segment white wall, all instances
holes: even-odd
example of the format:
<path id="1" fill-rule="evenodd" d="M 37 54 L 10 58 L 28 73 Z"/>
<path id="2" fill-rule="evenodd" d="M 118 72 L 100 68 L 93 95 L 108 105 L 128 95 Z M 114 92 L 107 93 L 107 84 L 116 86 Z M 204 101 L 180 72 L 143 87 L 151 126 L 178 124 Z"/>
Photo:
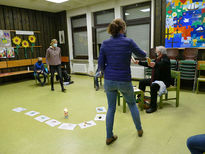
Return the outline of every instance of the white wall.
<path id="1" fill-rule="evenodd" d="M 73 65 L 83 64 L 84 63 L 87 68 L 87 73 L 85 74 L 93 75 L 96 67 L 93 58 L 92 34 L 93 18 L 93 12 L 110 9 L 114 8 L 115 12 L 115 18 L 119 18 L 120 16 L 122 19 L 122 6 L 144 2 L 149 1 L 147 0 L 111 0 L 105 2 L 81 8 L 70 10 L 67 11 L 67 15 L 68 31 L 69 46 L 70 64 L 71 71 L 72 73 L 77 72 L 73 69 Z M 86 61 L 75 60 L 73 57 L 73 53 L 72 36 L 71 19 L 69 18 L 75 16 L 79 15 L 83 15 L 81 14 L 86 14 L 88 39 L 88 57 L 89 55 L 88 61 L 84 62 Z M 151 47 L 153 47 L 153 32 L 154 18 L 153 20 L 154 15 L 154 11 L 152 8 L 151 30 L 152 34 L 151 35 Z M 152 1 L 152 7 L 153 9 L 154 0 L 150 0 Z M 145 76 L 140 75 L 140 76 L 136 78 L 142 78 Z M 131 70 L 135 70 L 137 69 L 133 69 Z M 82 73 L 84 72 L 80 72 L 78 73 Z"/>

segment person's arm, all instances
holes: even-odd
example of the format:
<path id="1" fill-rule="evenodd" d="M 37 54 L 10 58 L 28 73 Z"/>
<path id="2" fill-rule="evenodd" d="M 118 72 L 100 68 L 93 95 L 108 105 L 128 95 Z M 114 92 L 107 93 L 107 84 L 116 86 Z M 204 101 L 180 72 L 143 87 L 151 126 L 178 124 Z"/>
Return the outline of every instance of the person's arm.
<path id="1" fill-rule="evenodd" d="M 48 71 L 50 71 L 49 64 L 49 57 L 50 59 L 49 49 L 47 49 L 46 54 L 46 62 Z"/>
<path id="2" fill-rule="evenodd" d="M 41 70 L 44 71 L 45 70 L 44 65 L 42 62 L 41 66 Z"/>
<path id="3" fill-rule="evenodd" d="M 36 73 L 37 72 L 36 65 L 35 63 L 34 68 L 34 73 Z"/>
<path id="4" fill-rule="evenodd" d="M 145 52 L 139 48 L 137 44 L 131 39 L 131 50 L 137 57 L 144 58 L 146 57 L 146 52 Z"/>
<path id="5" fill-rule="evenodd" d="M 98 67 L 101 72 L 104 72 L 105 66 L 105 58 L 106 60 L 105 54 L 103 48 L 103 43 L 100 49 L 100 54 L 98 60 Z"/>
<path id="6" fill-rule="evenodd" d="M 131 59 L 134 64 L 143 65 L 141 66 L 149 67 L 147 62 L 143 62 L 138 60 L 135 60 L 135 59 L 132 55 Z"/>
<path id="7" fill-rule="evenodd" d="M 59 56 L 61 62 L 62 62 L 61 59 L 61 48 L 58 49 L 60 49 Z"/>
<path id="8" fill-rule="evenodd" d="M 155 62 L 155 66 L 153 67 L 157 68 L 156 67 L 160 69 L 167 69 L 168 65 L 170 65 L 170 61 L 169 58 L 168 58 L 164 57 L 166 58 L 163 57 L 162 56 L 161 61 L 157 62 Z"/>

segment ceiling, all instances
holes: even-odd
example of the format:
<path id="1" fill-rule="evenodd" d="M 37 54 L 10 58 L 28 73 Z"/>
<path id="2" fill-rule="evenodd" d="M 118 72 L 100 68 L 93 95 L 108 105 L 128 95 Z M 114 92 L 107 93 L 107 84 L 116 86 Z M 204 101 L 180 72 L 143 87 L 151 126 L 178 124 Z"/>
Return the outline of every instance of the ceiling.
<path id="1" fill-rule="evenodd" d="M 29 9 L 45 11 L 52 12 L 59 12 L 65 10 L 69 10 L 81 7 L 83 7 L 98 3 L 105 1 L 107 0 L 70 0 L 66 2 L 58 4 L 56 3 L 49 2 L 45 0 L 0 0 L 0 5 L 4 5 L 16 7 L 25 8 Z"/>

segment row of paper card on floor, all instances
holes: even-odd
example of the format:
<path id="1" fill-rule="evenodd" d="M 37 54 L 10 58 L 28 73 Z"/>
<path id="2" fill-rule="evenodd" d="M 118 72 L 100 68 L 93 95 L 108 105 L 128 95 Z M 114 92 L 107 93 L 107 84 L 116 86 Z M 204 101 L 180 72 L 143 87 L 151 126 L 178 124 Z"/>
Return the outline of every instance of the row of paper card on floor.
<path id="1" fill-rule="evenodd" d="M 94 126 L 97 124 L 92 120 L 90 121 L 86 121 L 79 124 L 65 123 L 61 123 L 61 122 L 54 119 L 52 119 L 44 115 L 40 115 L 40 116 L 33 118 L 38 121 L 46 124 L 52 127 L 58 126 L 59 129 L 70 130 L 74 130 L 74 127 L 75 129 L 77 125 L 82 129 Z M 104 114 L 96 114 L 95 118 L 93 119 L 96 121 L 105 121 L 106 115 Z M 30 111 L 23 114 L 33 117 L 40 114 L 39 112 L 34 111 Z M 96 109 L 97 113 L 105 113 L 106 111 L 105 107 L 97 107 Z M 28 109 L 21 107 L 17 107 L 19 108 L 12 109 L 13 111 L 18 112 L 22 112 L 27 110 Z"/>

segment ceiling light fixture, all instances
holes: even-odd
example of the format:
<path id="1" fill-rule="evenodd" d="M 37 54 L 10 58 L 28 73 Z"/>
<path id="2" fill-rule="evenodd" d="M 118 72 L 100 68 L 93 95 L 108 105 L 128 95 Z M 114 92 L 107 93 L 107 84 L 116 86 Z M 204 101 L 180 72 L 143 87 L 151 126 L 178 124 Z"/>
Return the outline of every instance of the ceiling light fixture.
<path id="1" fill-rule="evenodd" d="M 67 1 L 69 0 L 45 0 L 47 1 L 55 3 L 62 3 Z"/>
<path id="2" fill-rule="evenodd" d="M 130 13 L 125 13 L 126 16 L 130 15 Z"/>

